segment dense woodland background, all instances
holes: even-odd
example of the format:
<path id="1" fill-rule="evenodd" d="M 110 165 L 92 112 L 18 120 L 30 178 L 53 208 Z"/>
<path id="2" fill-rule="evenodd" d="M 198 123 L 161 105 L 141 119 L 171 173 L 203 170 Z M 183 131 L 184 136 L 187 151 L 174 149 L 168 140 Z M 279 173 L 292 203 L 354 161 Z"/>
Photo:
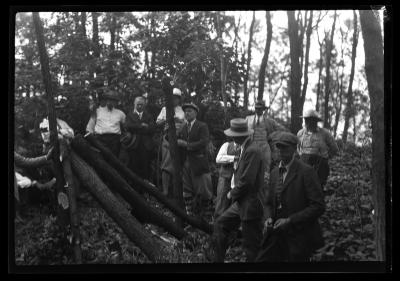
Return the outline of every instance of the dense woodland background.
<path id="1" fill-rule="evenodd" d="M 377 184 L 372 172 L 374 144 L 383 144 L 383 137 L 373 140 L 373 119 L 370 114 L 371 78 L 365 70 L 364 61 L 356 63 L 356 58 L 370 46 L 359 47 L 362 29 L 368 27 L 364 17 L 375 16 L 371 22 L 381 43 L 377 48 L 383 58 L 382 13 L 376 12 L 351 11 L 353 17 L 348 17 L 350 11 L 326 11 L 290 11 L 278 14 L 285 16 L 286 28 L 273 26 L 274 18 L 278 16 L 277 11 L 257 11 L 258 19 L 253 12 L 232 13 L 227 11 L 140 12 L 66 12 L 40 13 L 49 60 L 54 93 L 58 102 L 65 101 L 67 106 L 58 112 L 58 117 L 64 120 L 78 133 L 84 133 L 89 116 L 89 102 L 97 99 L 104 89 L 113 88 L 119 93 L 121 100 L 118 107 L 126 112 L 132 108 L 134 97 L 148 93 L 148 109 L 156 116 L 164 103 L 161 79 L 167 75 L 183 93 L 184 101 L 193 101 L 200 105 L 200 119 L 207 122 L 216 150 L 223 140 L 222 130 L 228 127 L 230 118 L 249 115 L 256 99 L 264 99 L 270 107 L 269 115 L 296 133 L 302 126 L 303 109 L 313 107 L 322 114 L 324 127 L 330 129 L 341 149 L 340 156 L 332 161 L 330 178 L 328 183 L 327 210 L 322 219 L 327 245 L 315 256 L 314 260 L 369 260 L 382 259 L 381 245 L 384 234 L 376 229 L 373 210 L 382 209 L 376 207 L 379 187 L 385 186 L 384 181 Z M 35 32 L 31 13 L 17 13 L 15 20 L 15 128 L 22 128 L 24 134 L 14 140 L 27 156 L 41 155 L 42 144 L 38 125 L 47 114 L 47 107 Z M 128 263 L 145 261 L 102 210 L 85 211 L 80 209 L 84 244 L 83 249 L 87 262 Z M 22 264 L 69 263 L 65 249 L 55 256 L 54 247 L 43 246 L 58 242 L 51 215 L 42 204 L 40 213 L 29 207 L 26 215 L 32 217 L 28 224 L 16 229 L 16 258 Z M 205 262 L 201 250 L 208 240 L 199 233 L 194 233 L 191 242 L 176 241 L 172 244 L 180 249 L 184 262 Z M 233 247 L 228 254 L 229 261 L 243 260 L 238 247 Z M 377 110 L 383 110 L 383 72 L 374 76 L 382 86 L 381 107 Z M 32 171 L 33 177 L 43 177 L 44 171 Z M 376 124 L 383 124 L 383 114 L 375 119 Z M 33 243 L 22 243 L 28 235 Z M 262 55 L 262 60 L 253 57 L 257 52 Z M 319 51 L 310 55 L 310 49 Z M 109 250 L 111 244 L 118 249 Z M 107 239 L 96 239 L 105 235 Z M 52 262 L 47 258 L 53 254 Z"/>

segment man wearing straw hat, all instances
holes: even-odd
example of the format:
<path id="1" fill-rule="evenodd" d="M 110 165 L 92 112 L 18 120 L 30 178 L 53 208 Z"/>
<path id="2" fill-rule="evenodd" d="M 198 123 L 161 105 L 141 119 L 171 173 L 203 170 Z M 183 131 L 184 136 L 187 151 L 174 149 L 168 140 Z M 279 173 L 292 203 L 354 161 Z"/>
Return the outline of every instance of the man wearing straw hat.
<path id="1" fill-rule="evenodd" d="M 254 132 L 253 129 L 248 128 L 247 120 L 240 118 L 230 120 L 230 128 L 224 131 L 225 135 L 233 138 L 234 142 L 240 145 L 240 152 L 231 182 L 231 190 L 227 193 L 227 198 L 232 200 L 232 205 L 217 218 L 214 224 L 214 231 L 212 241 L 215 247 L 215 251 L 214 262 L 224 262 L 225 254 L 228 244 L 228 237 L 231 232 L 237 230 L 241 225 L 243 241 L 242 244 L 246 255 L 247 261 L 253 262 L 261 246 L 262 236 L 263 204 L 260 194 L 264 184 L 264 164 L 258 144 L 252 141 L 251 137 Z"/>
<path id="2" fill-rule="evenodd" d="M 329 159 L 338 154 L 338 147 L 333 137 L 327 129 L 318 127 L 317 123 L 322 120 L 318 113 L 314 109 L 310 109 L 305 111 L 304 115 L 299 117 L 304 118 L 305 128 L 302 128 L 297 134 L 299 141 L 297 148 L 301 159 L 304 163 L 308 164 L 313 167 L 316 171 L 320 180 L 322 188 L 325 186 L 329 173 L 329 168 L 328 159 Z"/>

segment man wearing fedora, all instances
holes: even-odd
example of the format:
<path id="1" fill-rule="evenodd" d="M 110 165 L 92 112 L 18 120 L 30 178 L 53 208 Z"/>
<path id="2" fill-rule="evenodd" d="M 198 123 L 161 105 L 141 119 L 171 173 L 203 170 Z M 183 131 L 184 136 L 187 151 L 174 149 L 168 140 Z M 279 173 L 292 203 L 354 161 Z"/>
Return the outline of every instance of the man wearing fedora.
<path id="1" fill-rule="evenodd" d="M 115 108 L 118 100 L 117 93 L 110 90 L 101 96 L 100 102 L 100 106 L 96 109 L 95 113 L 91 116 L 86 128 L 86 131 L 95 135 L 96 138 L 104 145 L 111 150 L 113 154 L 117 157 L 119 157 L 120 147 L 120 137 L 123 129 L 122 127 L 125 122 L 126 116 L 124 112 Z"/>
<path id="2" fill-rule="evenodd" d="M 267 117 L 266 113 L 268 108 L 263 101 L 257 101 L 255 105 L 255 114 L 247 116 L 246 119 L 248 123 L 249 128 L 254 130 L 253 140 L 260 146 L 263 152 L 263 158 L 265 162 L 266 176 L 268 179 L 270 171 L 272 159 L 271 148 L 268 142 L 270 137 L 273 132 L 282 131 L 288 131 L 285 127 L 281 125 L 273 119 Z"/>
<path id="3" fill-rule="evenodd" d="M 131 170 L 143 178 L 149 180 L 149 175 L 151 156 L 151 152 L 154 148 L 154 144 L 152 136 L 155 131 L 155 123 L 152 116 L 145 110 L 145 99 L 141 96 L 137 96 L 134 101 L 134 110 L 129 112 L 126 117 L 125 128 L 128 132 L 128 142 L 127 149 L 130 156 L 129 166 Z"/>
<path id="4" fill-rule="evenodd" d="M 288 132 L 281 132 L 276 141 L 279 156 L 281 160 L 278 166 L 272 170 L 265 212 L 264 234 L 264 238 L 261 249 L 255 262 L 308 261 L 313 252 L 324 245 L 322 234 L 318 219 L 323 213 L 325 209 L 323 196 L 318 177 L 314 169 L 296 158 L 295 154 L 298 141 L 297 137 L 293 134 Z"/>
<path id="5" fill-rule="evenodd" d="M 264 161 L 262 160 L 261 151 L 257 144 L 251 140 L 251 135 L 255 132 L 249 128 L 246 120 L 241 118 L 231 119 L 230 128 L 224 131 L 225 135 L 233 138 L 234 142 L 240 145 L 240 152 L 237 164 L 231 182 L 231 190 L 227 193 L 227 198 L 232 200 L 231 206 L 220 215 L 216 220 L 214 224 L 214 231 L 212 241 L 215 247 L 215 251 L 214 262 L 224 262 L 225 255 L 228 241 L 228 237 L 231 232 L 237 230 L 241 225 L 243 241 L 242 244 L 246 255 L 247 261 L 253 262 L 259 250 L 262 239 L 262 229 L 263 209 L 261 193 L 264 183 Z"/>
<path id="6" fill-rule="evenodd" d="M 317 172 L 322 187 L 325 186 L 329 173 L 329 167 L 328 160 L 338 154 L 338 147 L 333 137 L 327 129 L 318 127 L 318 122 L 322 120 L 318 113 L 313 109 L 309 109 L 300 117 L 304 118 L 305 128 L 302 128 L 297 134 L 299 141 L 297 149 L 301 159 L 305 163 L 313 167 Z"/>
<path id="7" fill-rule="evenodd" d="M 187 122 L 182 128 L 177 140 L 178 146 L 183 150 L 183 167 L 182 171 L 183 177 L 183 196 L 186 210 L 189 215 L 195 215 L 207 221 L 211 220 L 212 212 L 212 204 L 213 196 L 211 176 L 209 167 L 207 151 L 209 140 L 209 132 L 207 124 L 197 120 L 196 117 L 199 110 L 195 104 L 189 103 L 182 106 L 185 112 Z"/>

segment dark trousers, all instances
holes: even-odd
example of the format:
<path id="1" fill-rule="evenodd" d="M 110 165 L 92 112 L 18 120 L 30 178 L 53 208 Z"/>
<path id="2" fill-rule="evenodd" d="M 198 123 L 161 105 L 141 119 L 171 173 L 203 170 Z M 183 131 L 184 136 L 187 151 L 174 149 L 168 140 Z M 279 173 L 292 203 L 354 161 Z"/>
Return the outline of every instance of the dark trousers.
<path id="1" fill-rule="evenodd" d="M 135 173 L 139 176 L 145 179 L 149 180 L 150 170 L 150 153 L 145 147 L 143 144 L 139 144 L 139 146 L 135 149 L 130 152 L 130 157 L 129 168 Z"/>
<path id="2" fill-rule="evenodd" d="M 259 250 L 262 240 L 262 231 L 263 227 L 261 218 L 257 219 L 242 221 L 239 215 L 239 208 L 237 203 L 235 201 L 215 222 L 214 227 L 213 240 L 215 247 L 215 253 L 214 262 L 224 262 L 226 252 L 228 245 L 227 245 L 229 234 L 233 231 L 238 229 L 241 224 L 242 230 L 242 236 L 243 238 L 242 245 L 245 252 L 247 261 L 252 262 L 254 261 Z"/>
<path id="3" fill-rule="evenodd" d="M 304 154 L 300 156 L 300 159 L 305 163 L 313 167 L 317 173 L 322 187 L 322 189 L 325 185 L 330 172 L 329 164 L 328 163 L 328 159 L 320 157 L 321 156 L 308 154 Z"/>
<path id="4" fill-rule="evenodd" d="M 97 134 L 95 138 L 99 141 L 111 151 L 117 158 L 119 157 L 120 147 L 120 135 L 118 134 L 100 134 L 102 135 Z"/>
<path id="5" fill-rule="evenodd" d="M 227 194 L 231 189 L 231 178 L 227 178 L 220 176 L 218 180 L 217 189 L 217 194 L 216 198 L 215 205 L 214 219 L 218 218 L 224 211 L 228 209 L 231 204 L 231 200 L 227 198 Z"/>

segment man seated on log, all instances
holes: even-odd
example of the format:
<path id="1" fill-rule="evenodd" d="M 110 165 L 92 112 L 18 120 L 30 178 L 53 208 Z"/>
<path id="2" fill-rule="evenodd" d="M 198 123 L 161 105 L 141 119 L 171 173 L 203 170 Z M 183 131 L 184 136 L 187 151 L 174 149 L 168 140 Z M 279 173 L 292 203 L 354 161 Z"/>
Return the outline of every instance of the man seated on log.
<path id="1" fill-rule="evenodd" d="M 155 123 L 151 115 L 145 110 L 145 99 L 141 96 L 137 96 L 134 101 L 134 110 L 128 113 L 126 120 L 125 127 L 127 131 L 127 135 L 129 144 L 127 148 L 130 156 L 129 167 L 132 171 L 144 179 L 149 180 L 149 175 L 151 156 L 152 151 L 154 148 L 154 144 L 152 136 L 155 131 Z"/>
<path id="2" fill-rule="evenodd" d="M 100 106 L 96 109 L 95 113 L 91 116 L 87 125 L 86 130 L 89 133 L 94 134 L 96 138 L 104 145 L 113 152 L 113 153 L 118 159 L 120 151 L 120 139 L 126 117 L 125 113 L 118 109 L 116 107 L 118 100 L 117 93 L 110 90 L 102 95 L 100 101 Z"/>
<path id="3" fill-rule="evenodd" d="M 212 241 L 215 252 L 212 258 L 214 262 L 224 262 L 225 254 L 228 247 L 228 239 L 230 234 L 241 226 L 243 239 L 242 243 L 246 256 L 246 260 L 250 262 L 254 261 L 261 245 L 262 237 L 262 231 L 263 209 L 261 193 L 260 192 L 264 184 L 264 163 L 259 146 L 250 139 L 254 129 L 249 129 L 247 121 L 241 118 L 235 118 L 230 121 L 230 128 L 224 131 L 227 136 L 233 138 L 234 142 L 240 145 L 240 152 L 237 166 L 234 171 L 230 184 L 231 189 L 227 194 L 227 198 L 232 200 L 232 204 L 215 220 Z"/>
<path id="4" fill-rule="evenodd" d="M 313 252 L 324 245 L 321 229 L 317 219 L 324 213 L 325 206 L 322 192 L 319 180 L 315 170 L 295 157 L 296 148 L 298 141 L 296 136 L 288 132 L 282 132 L 276 142 L 276 146 L 281 160 L 278 167 L 274 168 L 271 174 L 270 184 L 268 188 L 268 195 L 265 214 L 266 219 L 264 224 L 265 234 L 262 247 L 255 262 L 308 261 Z"/>
<path id="5" fill-rule="evenodd" d="M 209 138 L 209 133 L 207 124 L 197 120 L 196 117 L 199 110 L 195 104 L 192 103 L 183 105 L 187 122 L 183 127 L 181 133 L 178 137 L 178 146 L 183 149 L 183 183 L 183 196 L 186 209 L 188 215 L 195 215 L 206 221 L 211 221 L 213 206 L 213 196 L 211 176 L 209 168 L 207 153 Z"/>

